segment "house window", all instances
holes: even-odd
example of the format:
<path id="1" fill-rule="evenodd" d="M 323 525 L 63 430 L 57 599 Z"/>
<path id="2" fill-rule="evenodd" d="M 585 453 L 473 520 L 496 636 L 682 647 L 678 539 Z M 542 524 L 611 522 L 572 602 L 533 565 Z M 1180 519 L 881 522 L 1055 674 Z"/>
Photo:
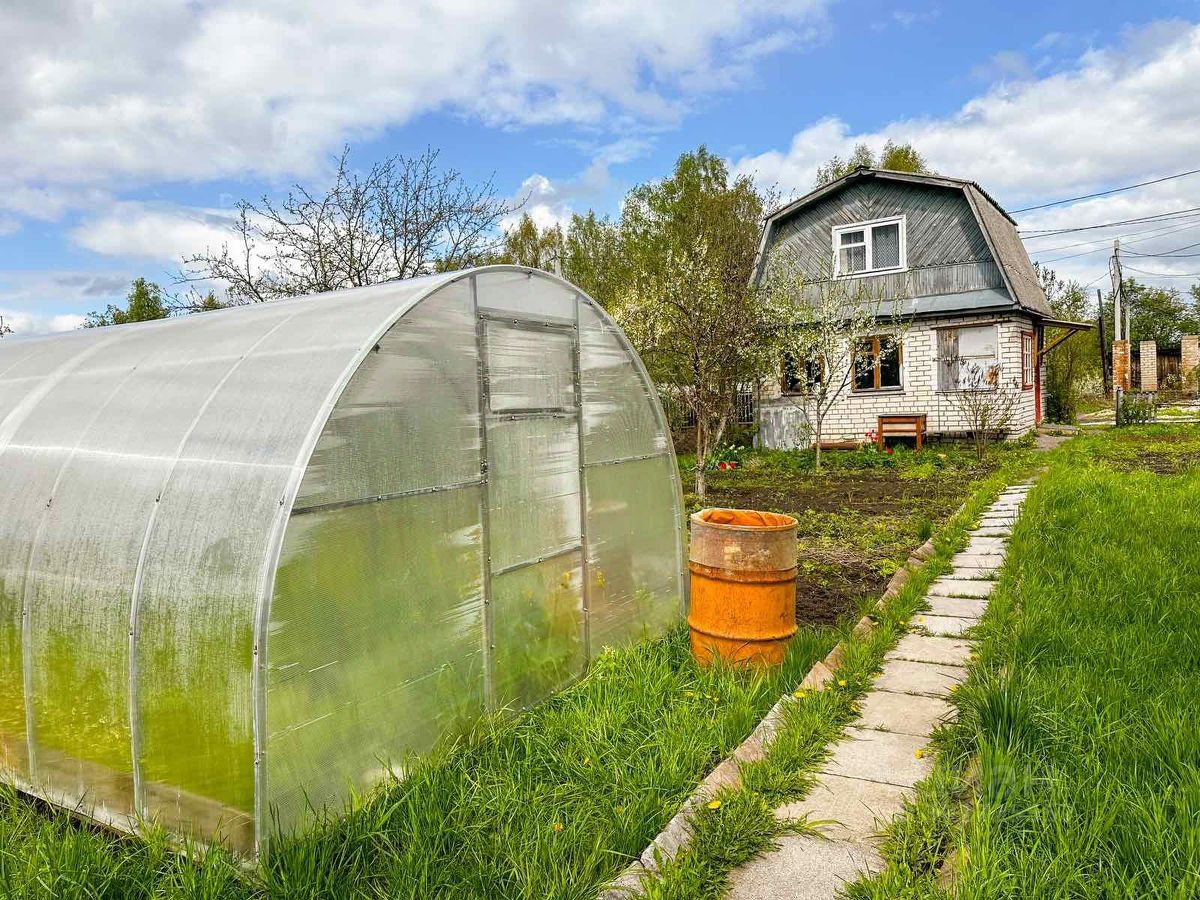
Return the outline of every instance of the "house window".
<path id="1" fill-rule="evenodd" d="M 998 327 L 993 324 L 986 325 L 943 329 L 938 330 L 939 390 L 992 390 L 998 386 L 1000 374 Z"/>
<path id="2" fill-rule="evenodd" d="M 884 336 L 865 338 L 861 340 L 855 351 L 853 363 L 854 367 L 854 391 L 862 391 L 896 389 L 901 388 L 902 358 L 902 347 L 892 338 Z"/>
<path id="3" fill-rule="evenodd" d="M 833 259 L 835 275 L 841 276 L 903 270 L 906 266 L 906 249 L 905 220 L 903 216 L 894 218 L 837 227 L 833 229 Z"/>
<path id="4" fill-rule="evenodd" d="M 810 394 L 823 381 L 823 369 L 819 359 L 812 357 L 802 361 L 798 360 L 796 356 L 790 352 L 784 354 L 783 365 L 783 374 L 781 387 L 784 394 Z"/>
<path id="5" fill-rule="evenodd" d="M 1021 347 L 1022 383 L 1023 389 L 1033 389 L 1036 375 L 1035 368 L 1035 338 L 1033 332 L 1021 332 Z"/>

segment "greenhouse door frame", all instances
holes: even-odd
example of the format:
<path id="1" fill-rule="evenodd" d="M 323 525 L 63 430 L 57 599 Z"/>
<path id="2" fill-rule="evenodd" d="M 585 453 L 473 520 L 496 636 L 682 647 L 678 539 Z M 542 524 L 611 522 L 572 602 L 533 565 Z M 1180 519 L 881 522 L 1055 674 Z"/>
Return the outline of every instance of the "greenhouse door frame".
<path id="1" fill-rule="evenodd" d="M 576 294 L 574 320 L 507 311 L 479 308 L 477 282 L 473 276 L 471 293 L 473 313 L 476 321 L 476 340 L 479 392 L 480 466 L 480 509 L 483 539 L 482 562 L 484 612 L 483 645 L 485 667 L 484 688 L 486 709 L 493 711 L 501 706 L 496 694 L 497 680 L 495 667 L 496 643 L 492 581 L 496 578 L 560 557 L 578 553 L 581 575 L 580 583 L 582 667 L 568 683 L 582 677 L 591 659 L 588 590 L 588 560 L 587 511 L 585 489 L 579 313 L 583 298 Z M 501 566 L 493 566 L 491 508 L 492 463 L 489 450 L 489 425 L 494 422 L 527 420 L 538 418 L 561 419 L 573 423 L 576 452 L 575 482 L 579 508 L 577 540 L 536 557 Z M 491 370 L 488 341 L 488 325 L 499 325 L 532 333 L 561 335 L 570 339 L 572 402 L 569 406 L 514 408 L 492 411 Z"/>

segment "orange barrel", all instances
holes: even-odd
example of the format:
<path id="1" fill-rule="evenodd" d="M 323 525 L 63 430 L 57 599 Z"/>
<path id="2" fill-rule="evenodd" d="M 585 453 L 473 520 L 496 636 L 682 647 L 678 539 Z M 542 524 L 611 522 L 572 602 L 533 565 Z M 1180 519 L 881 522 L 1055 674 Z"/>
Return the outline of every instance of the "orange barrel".
<path id="1" fill-rule="evenodd" d="M 787 515 L 747 510 L 709 508 L 692 514 L 690 546 L 691 597 L 688 620 L 693 654 L 702 665 L 708 665 L 716 654 L 731 664 L 775 665 L 783 662 L 789 641 L 797 630 L 795 611 L 795 582 L 797 574 L 797 520 Z"/>

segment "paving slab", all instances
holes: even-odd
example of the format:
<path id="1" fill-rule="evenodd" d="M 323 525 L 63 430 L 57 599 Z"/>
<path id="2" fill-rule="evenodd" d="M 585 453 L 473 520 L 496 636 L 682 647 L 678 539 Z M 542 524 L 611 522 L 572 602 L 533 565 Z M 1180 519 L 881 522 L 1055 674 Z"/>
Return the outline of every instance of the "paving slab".
<path id="1" fill-rule="evenodd" d="M 926 600 L 930 607 L 928 613 L 921 613 L 917 615 L 949 616 L 974 619 L 980 618 L 987 609 L 987 602 L 982 599 L 954 597 L 926 596 Z M 912 620 L 916 622 L 916 615 Z"/>
<path id="2" fill-rule="evenodd" d="M 967 617 L 917 614 L 912 619 L 912 623 L 925 629 L 933 635 L 951 637 L 963 637 L 978 621 L 978 617 Z"/>
<path id="3" fill-rule="evenodd" d="M 878 836 L 891 820 L 902 812 L 904 800 L 914 795 L 911 789 L 895 785 L 825 774 L 816 784 L 808 796 L 802 800 L 790 803 L 776 810 L 776 816 L 782 820 L 807 818 L 810 822 L 825 822 L 830 824 L 818 826 L 821 836 L 832 840 L 858 842 L 873 845 Z"/>
<path id="4" fill-rule="evenodd" d="M 855 724 L 863 730 L 880 730 L 913 736 L 927 736 L 937 727 L 952 717 L 955 709 L 941 698 L 879 690 L 872 690 L 861 700 L 861 714 Z"/>
<path id="5" fill-rule="evenodd" d="M 927 736 L 917 736 L 849 727 L 846 738 L 833 746 L 831 755 L 820 771 L 824 774 L 863 779 L 910 788 L 932 771 L 934 761 L 931 753 L 923 753 L 929 741 Z"/>
<path id="6" fill-rule="evenodd" d="M 967 547 L 963 552 L 988 552 L 1005 553 L 1009 542 L 1007 535 L 990 535 L 970 534 Z"/>
<path id="7" fill-rule="evenodd" d="M 1016 520 L 1016 516 L 998 516 L 989 515 L 981 517 L 978 524 L 980 528 L 1001 527 L 1010 527 L 1015 525 Z"/>
<path id="8" fill-rule="evenodd" d="M 967 676 L 966 667 L 913 662 L 909 660 L 887 660 L 875 682 L 876 689 L 900 693 L 908 693 L 939 697 L 948 697 L 954 686 L 963 682 Z"/>
<path id="9" fill-rule="evenodd" d="M 1003 554 L 958 553 L 952 558 L 951 565 L 956 568 L 986 568 L 994 570 L 1003 565 L 1005 558 Z"/>
<path id="10" fill-rule="evenodd" d="M 930 587 L 928 593 L 933 596 L 984 598 L 990 596 L 994 587 L 994 582 L 975 579 L 965 579 L 961 580 L 942 577 L 935 580 Z"/>
<path id="11" fill-rule="evenodd" d="M 886 655 L 885 660 L 900 659 L 918 662 L 962 666 L 970 659 L 971 647 L 968 641 L 960 639 L 909 634 L 901 638 L 894 649 Z"/>
<path id="12" fill-rule="evenodd" d="M 995 580 L 997 568 L 989 568 L 965 567 L 963 568 L 954 568 L 944 576 L 955 580 L 972 580 L 991 581 Z"/>
<path id="13" fill-rule="evenodd" d="M 1001 526 L 999 527 L 981 527 L 970 532 L 970 536 L 989 537 L 1010 537 L 1012 533 L 1012 528 L 1008 526 Z"/>
<path id="14" fill-rule="evenodd" d="M 831 900 L 846 884 L 883 868 L 883 861 L 876 850 L 865 844 L 830 840 L 811 835 L 785 835 L 779 839 L 779 849 L 767 855 L 759 857 L 736 869 L 730 875 L 731 888 L 726 895 L 727 900 Z"/>

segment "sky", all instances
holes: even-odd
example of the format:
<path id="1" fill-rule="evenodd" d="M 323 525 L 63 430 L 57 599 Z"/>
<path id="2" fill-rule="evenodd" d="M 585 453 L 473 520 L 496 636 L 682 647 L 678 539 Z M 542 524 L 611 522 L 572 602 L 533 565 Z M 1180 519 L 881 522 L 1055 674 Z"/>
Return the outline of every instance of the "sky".
<path id="1" fill-rule="evenodd" d="M 911 141 L 939 173 L 976 180 L 1010 211 L 1200 168 L 1200 0 L 1130 4 L 836 0 L 585 0 L 139 0 L 5 0 L 0 6 L 0 313 L 16 334 L 77 328 L 86 312 L 121 301 L 133 277 L 143 276 L 169 287 L 183 255 L 221 245 L 237 200 L 285 193 L 291 183 L 321 186 L 346 143 L 355 166 L 432 147 L 471 181 L 491 178 L 544 225 L 589 210 L 615 215 L 632 185 L 669 174 L 677 156 L 702 144 L 728 160 L 732 170 L 792 196 L 809 190 L 817 165 L 861 142 Z M 1104 287 L 1111 240 L 1121 237 L 1129 256 L 1130 273 L 1152 283 L 1185 287 L 1199 265 L 1200 218 L 1028 237 L 1031 257 L 1082 283 Z M 1014 214 L 1023 231 L 1078 227 L 1200 207 L 1200 174 L 1100 198 Z"/>

